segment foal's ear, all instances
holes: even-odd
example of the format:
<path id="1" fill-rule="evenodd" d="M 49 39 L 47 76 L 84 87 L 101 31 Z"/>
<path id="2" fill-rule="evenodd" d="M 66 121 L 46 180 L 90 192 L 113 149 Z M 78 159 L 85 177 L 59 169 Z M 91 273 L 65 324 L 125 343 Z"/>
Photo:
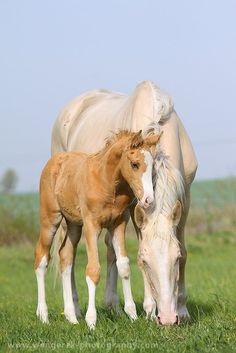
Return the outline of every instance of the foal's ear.
<path id="1" fill-rule="evenodd" d="M 173 222 L 175 226 L 178 226 L 181 216 L 182 212 L 182 208 L 181 204 L 179 200 L 178 199 L 174 207 L 173 208 L 171 216 Z"/>
<path id="2" fill-rule="evenodd" d="M 133 136 L 131 140 L 131 148 L 136 148 L 141 145 L 143 144 L 142 130 L 141 130 Z"/>
<path id="3" fill-rule="evenodd" d="M 136 224 L 139 229 L 143 229 L 145 226 L 147 222 L 147 217 L 145 212 L 143 208 L 138 205 L 136 205 L 134 212 L 134 217 Z"/>
<path id="4" fill-rule="evenodd" d="M 148 145 L 148 146 L 152 146 L 157 144 L 159 141 L 163 133 L 163 131 L 158 134 L 154 134 L 149 136 L 144 139 L 144 143 Z"/>

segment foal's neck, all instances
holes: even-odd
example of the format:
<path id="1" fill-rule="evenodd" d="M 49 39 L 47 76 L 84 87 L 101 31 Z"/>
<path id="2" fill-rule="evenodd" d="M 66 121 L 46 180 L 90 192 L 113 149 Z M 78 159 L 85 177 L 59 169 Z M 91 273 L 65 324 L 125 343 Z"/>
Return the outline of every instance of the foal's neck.
<path id="1" fill-rule="evenodd" d="M 112 192 L 114 196 L 119 192 L 121 185 L 125 187 L 127 183 L 123 177 L 121 171 L 120 166 L 120 162 L 122 155 L 123 149 L 127 142 L 123 138 L 114 143 L 104 154 L 100 154 L 96 156 L 99 171 L 99 175 L 101 179 L 101 181 L 108 190 L 108 192 Z M 127 189 L 127 193 L 130 193 L 130 188 L 122 188 L 122 193 L 124 192 L 123 189 Z"/>

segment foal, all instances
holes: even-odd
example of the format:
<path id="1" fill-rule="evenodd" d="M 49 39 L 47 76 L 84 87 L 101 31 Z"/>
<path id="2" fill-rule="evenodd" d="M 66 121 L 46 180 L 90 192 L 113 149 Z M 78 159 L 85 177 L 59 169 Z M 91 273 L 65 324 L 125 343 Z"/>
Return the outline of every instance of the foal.
<path id="1" fill-rule="evenodd" d="M 40 234 L 35 253 L 35 266 L 38 288 L 38 299 L 37 316 L 44 322 L 48 322 L 48 312 L 45 297 L 45 288 L 44 281 L 45 273 L 50 257 L 50 250 L 54 236 L 63 218 L 65 218 L 67 226 L 67 232 L 60 250 L 60 264 L 63 285 L 64 311 L 65 315 L 70 322 L 77 323 L 75 308 L 72 295 L 71 278 L 71 271 L 75 257 L 77 245 L 80 239 L 83 225 L 85 237 L 88 261 L 86 269 L 86 281 L 88 286 L 89 300 L 86 316 L 86 322 L 90 328 L 94 328 L 96 323 L 95 293 L 100 277 L 100 268 L 97 245 L 97 240 L 102 228 L 107 228 L 113 235 L 112 241 L 116 255 L 118 271 L 121 278 L 125 302 L 125 311 L 131 318 L 136 319 L 136 311 L 130 287 L 130 277 L 129 260 L 127 256 L 124 239 L 126 226 L 129 218 L 128 207 L 136 197 L 140 205 L 146 209 L 154 200 L 152 180 L 153 162 L 155 155 L 156 145 L 161 135 L 154 134 L 143 139 L 141 132 L 133 133 L 126 131 L 121 131 L 110 139 L 101 151 L 93 155 L 88 155 L 78 152 L 65 152 L 56 155 L 49 160 L 42 173 L 40 183 Z"/>

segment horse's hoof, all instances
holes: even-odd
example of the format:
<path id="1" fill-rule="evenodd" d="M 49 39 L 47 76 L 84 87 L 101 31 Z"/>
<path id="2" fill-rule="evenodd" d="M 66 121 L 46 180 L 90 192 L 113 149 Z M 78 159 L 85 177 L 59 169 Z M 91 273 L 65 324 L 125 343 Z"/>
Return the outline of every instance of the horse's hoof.
<path id="1" fill-rule="evenodd" d="M 48 324 L 49 323 L 48 316 L 48 310 L 46 305 L 41 305 L 39 304 L 37 308 L 36 313 L 37 317 L 44 323 Z"/>
<path id="2" fill-rule="evenodd" d="M 75 311 L 76 316 L 78 319 L 82 319 L 83 317 L 79 308 L 76 308 Z"/>
<path id="3" fill-rule="evenodd" d="M 96 313 L 95 315 L 93 314 L 89 314 L 87 313 L 85 318 L 87 325 L 90 330 L 94 330 L 96 326 Z"/>
<path id="4" fill-rule="evenodd" d="M 134 303 L 130 303 L 126 305 L 125 306 L 124 310 L 131 320 L 133 321 L 137 319 L 137 316 L 136 307 Z"/>
<path id="5" fill-rule="evenodd" d="M 178 309 L 178 314 L 180 322 L 183 321 L 189 321 L 191 318 L 186 306 L 183 306 Z"/>
<path id="6" fill-rule="evenodd" d="M 65 316 L 68 321 L 73 324 L 77 324 L 78 322 L 77 318 L 76 317 L 74 310 L 73 311 L 67 310 L 65 310 L 64 313 Z"/>
<path id="7" fill-rule="evenodd" d="M 155 320 L 156 318 L 156 305 L 154 301 L 148 301 L 144 302 L 143 306 L 144 310 L 146 313 L 146 319 Z"/>

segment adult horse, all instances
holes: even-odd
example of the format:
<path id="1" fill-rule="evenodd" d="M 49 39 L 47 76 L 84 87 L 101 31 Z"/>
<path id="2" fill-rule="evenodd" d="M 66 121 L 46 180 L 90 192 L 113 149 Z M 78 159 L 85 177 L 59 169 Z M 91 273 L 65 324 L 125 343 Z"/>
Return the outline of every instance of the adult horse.
<path id="1" fill-rule="evenodd" d="M 79 150 L 88 153 L 96 152 L 103 146 L 104 140 L 111 132 L 120 129 L 128 129 L 132 131 L 144 130 L 147 134 L 152 131 L 157 132 L 164 131 L 160 142 L 156 166 L 155 206 L 143 213 L 138 207 L 135 214 L 137 222 L 136 230 L 139 238 L 139 253 L 138 258 L 144 281 L 144 309 L 147 316 L 156 317 L 156 304 L 158 310 L 157 323 L 162 324 L 173 324 L 189 316 L 186 306 L 185 278 L 184 274 L 187 255 L 184 238 L 184 231 L 189 209 L 191 184 L 194 179 L 197 167 L 197 162 L 191 142 L 180 119 L 175 112 L 171 98 L 150 81 L 142 81 L 130 96 L 105 90 L 92 90 L 81 95 L 68 104 L 57 119 L 53 128 L 52 139 L 52 155 L 62 151 L 68 151 Z M 105 300 L 106 304 L 116 306 L 118 302 L 117 293 L 117 274 L 116 257 L 112 242 L 113 233 L 106 233 L 107 253 L 107 278 Z M 74 305 L 77 306 L 78 298 L 74 278 L 74 269 L 72 269 L 72 280 Z M 134 218 L 134 209 L 129 209 L 133 220 Z"/>

